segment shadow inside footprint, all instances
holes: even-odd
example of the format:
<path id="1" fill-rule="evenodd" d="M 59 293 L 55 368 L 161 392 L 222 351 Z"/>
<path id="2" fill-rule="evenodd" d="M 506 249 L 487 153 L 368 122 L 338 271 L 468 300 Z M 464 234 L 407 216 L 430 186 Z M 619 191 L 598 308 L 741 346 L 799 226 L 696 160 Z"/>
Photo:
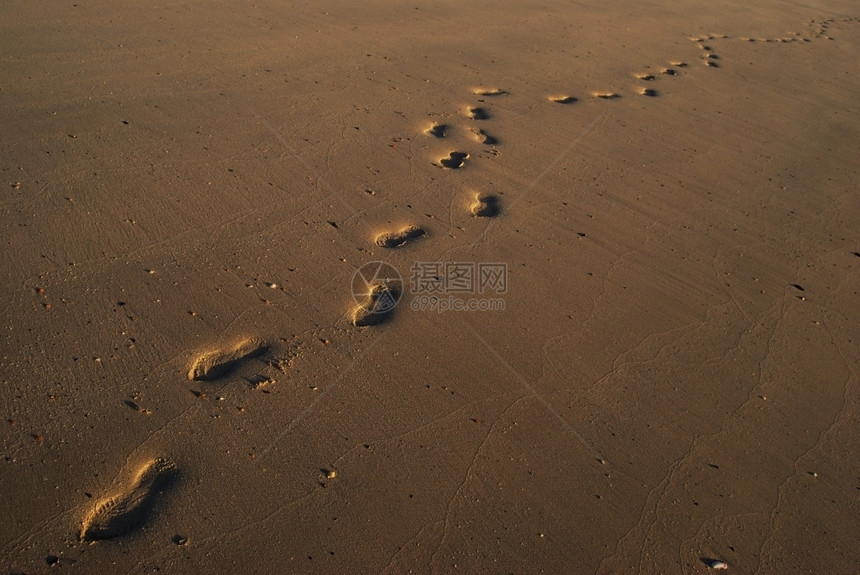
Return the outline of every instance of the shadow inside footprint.
<path id="1" fill-rule="evenodd" d="M 178 474 L 176 466 L 171 462 L 161 457 L 150 461 L 140 468 L 128 484 L 119 488 L 115 493 L 99 500 L 83 520 L 80 535 L 80 540 L 89 541 L 111 539 L 122 535 L 142 525 L 148 517 L 157 495 L 169 487 Z"/>
<path id="2" fill-rule="evenodd" d="M 380 324 L 388 319 L 399 301 L 401 294 L 399 289 L 395 286 L 384 283 L 379 283 L 371 286 L 363 301 L 357 305 L 353 312 L 352 324 L 358 327 L 363 327 Z"/>
<path id="3" fill-rule="evenodd" d="M 242 341 L 231 350 L 216 350 L 202 354 L 194 361 L 188 373 L 188 380 L 208 381 L 220 378 L 231 372 L 241 361 L 262 355 L 268 351 L 268 346 L 263 340 L 254 338 Z"/>
<path id="4" fill-rule="evenodd" d="M 495 137 L 489 135 L 482 130 L 474 130 L 473 132 L 477 141 L 485 145 L 494 146 L 498 144 L 498 139 Z"/>
<path id="5" fill-rule="evenodd" d="M 477 217 L 496 217 L 500 212 L 499 200 L 497 196 L 491 195 L 478 195 L 471 207 L 471 213 Z"/>
<path id="6" fill-rule="evenodd" d="M 643 89 L 641 90 L 641 94 L 648 97 L 655 97 L 659 94 L 656 90 L 648 88 L 649 89 Z"/>
<path id="7" fill-rule="evenodd" d="M 440 165 L 446 168 L 451 169 L 457 169 L 463 166 L 467 158 L 469 158 L 469 154 L 460 152 L 451 152 L 447 158 L 444 158 L 439 161 Z"/>
<path id="8" fill-rule="evenodd" d="M 448 126 L 444 124 L 435 124 L 427 130 L 428 134 L 440 139 L 445 137 L 446 131 Z"/>
<path id="9" fill-rule="evenodd" d="M 389 232 L 381 234 L 376 238 L 375 242 L 377 246 L 388 248 L 396 248 L 401 246 L 413 239 L 423 236 L 425 232 L 421 227 L 409 225 L 396 232 Z"/>
<path id="10" fill-rule="evenodd" d="M 474 108 L 470 108 L 468 114 L 469 118 L 476 120 L 485 120 L 490 117 L 488 112 L 484 108 L 476 107 Z"/>

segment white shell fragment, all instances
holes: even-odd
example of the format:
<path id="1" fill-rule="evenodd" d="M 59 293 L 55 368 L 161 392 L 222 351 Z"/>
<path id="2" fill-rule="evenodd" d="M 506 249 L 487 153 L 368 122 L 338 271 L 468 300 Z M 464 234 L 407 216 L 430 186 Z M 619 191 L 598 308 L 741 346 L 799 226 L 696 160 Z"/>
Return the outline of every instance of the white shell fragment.
<path id="1" fill-rule="evenodd" d="M 710 569 L 719 570 L 728 570 L 728 564 L 720 560 L 713 559 L 706 562 Z"/>

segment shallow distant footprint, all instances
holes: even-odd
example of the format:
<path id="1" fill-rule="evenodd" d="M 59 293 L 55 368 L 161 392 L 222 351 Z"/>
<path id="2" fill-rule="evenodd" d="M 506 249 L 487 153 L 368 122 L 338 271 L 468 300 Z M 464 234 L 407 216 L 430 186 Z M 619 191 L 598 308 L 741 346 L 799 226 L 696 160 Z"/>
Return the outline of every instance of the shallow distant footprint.
<path id="1" fill-rule="evenodd" d="M 558 95 L 556 96 L 551 96 L 547 99 L 555 103 L 564 104 L 570 104 L 574 103 L 578 101 L 576 97 L 568 95 Z"/>
<path id="2" fill-rule="evenodd" d="M 176 466 L 171 462 L 162 458 L 156 458 L 142 465 L 128 483 L 119 485 L 112 494 L 98 500 L 83 520 L 80 535 L 81 540 L 90 541 L 109 539 L 120 536 L 138 527 L 146 521 L 156 497 L 169 485 L 178 473 Z"/>
<path id="3" fill-rule="evenodd" d="M 409 225 L 396 232 L 388 232 L 381 234 L 376 238 L 375 242 L 377 246 L 388 248 L 396 248 L 402 246 L 411 240 L 425 235 L 425 231 L 421 228 L 413 225 Z"/>
<path id="4" fill-rule="evenodd" d="M 477 88 L 473 90 L 473 94 L 480 96 L 499 96 L 506 95 L 509 93 L 503 89 L 495 88 Z"/>
<path id="5" fill-rule="evenodd" d="M 606 100 L 610 100 L 620 98 L 620 95 L 614 92 L 596 92 L 592 94 L 597 98 Z"/>
<path id="6" fill-rule="evenodd" d="M 204 353 L 194 361 L 188 373 L 188 380 L 212 380 L 217 379 L 227 374 L 241 361 L 259 356 L 269 350 L 266 342 L 260 339 L 253 338 L 244 340 L 231 349 L 220 349 Z"/>
<path id="7" fill-rule="evenodd" d="M 499 200 L 497 196 L 482 194 L 477 194 L 474 201 L 470 206 L 470 210 L 473 215 L 477 217 L 496 217 L 500 212 Z"/>
<path id="8" fill-rule="evenodd" d="M 364 300 L 357 305 L 353 311 L 352 318 L 353 325 L 360 327 L 364 327 L 379 324 L 387 320 L 400 298 L 400 293 L 397 287 L 384 283 L 379 283 L 369 286 L 368 292 L 365 296 Z"/>

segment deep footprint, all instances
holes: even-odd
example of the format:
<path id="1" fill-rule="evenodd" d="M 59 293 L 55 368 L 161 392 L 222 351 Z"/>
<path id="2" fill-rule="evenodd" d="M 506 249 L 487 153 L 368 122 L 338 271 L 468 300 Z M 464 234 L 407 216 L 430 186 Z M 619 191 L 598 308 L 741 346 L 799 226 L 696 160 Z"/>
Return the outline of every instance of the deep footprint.
<path id="1" fill-rule="evenodd" d="M 109 539 L 123 535 L 143 524 L 150 513 L 156 496 L 168 487 L 177 474 L 177 467 L 171 462 L 162 458 L 157 458 L 143 465 L 128 484 L 121 487 L 112 494 L 97 501 L 93 508 L 83 520 L 80 535 L 81 540 L 90 541 Z"/>
<path id="2" fill-rule="evenodd" d="M 440 159 L 439 164 L 443 167 L 450 169 L 457 169 L 461 168 L 469 157 L 469 153 L 455 152 L 451 152 L 448 157 Z"/>
<path id="3" fill-rule="evenodd" d="M 440 139 L 444 138 L 446 133 L 447 125 L 443 124 L 435 124 L 425 131 L 430 135 Z"/>
<path id="4" fill-rule="evenodd" d="M 399 290 L 396 287 L 383 283 L 371 285 L 369 292 L 361 303 L 359 303 L 353 311 L 352 318 L 353 325 L 359 327 L 363 327 L 380 324 L 389 318 L 394 308 L 397 304 L 400 298 Z"/>
<path id="5" fill-rule="evenodd" d="M 424 235 L 425 231 L 417 226 L 409 225 L 396 232 L 389 232 L 378 235 L 375 241 L 377 246 L 388 248 L 396 248 L 405 244 L 409 241 Z"/>
<path id="6" fill-rule="evenodd" d="M 231 350 L 217 350 L 204 353 L 195 360 L 188 373 L 188 380 L 200 380 L 204 381 L 217 379 L 229 373 L 241 361 L 259 356 L 268 351 L 268 347 L 264 340 L 254 338 L 242 341 Z"/>
<path id="7" fill-rule="evenodd" d="M 497 196 L 478 194 L 470 208 L 472 214 L 477 217 L 496 217 L 500 212 L 499 200 Z"/>
<path id="8" fill-rule="evenodd" d="M 485 120 L 490 118 L 489 114 L 484 108 L 476 107 L 474 108 L 470 108 L 467 113 L 468 117 L 474 120 Z"/>

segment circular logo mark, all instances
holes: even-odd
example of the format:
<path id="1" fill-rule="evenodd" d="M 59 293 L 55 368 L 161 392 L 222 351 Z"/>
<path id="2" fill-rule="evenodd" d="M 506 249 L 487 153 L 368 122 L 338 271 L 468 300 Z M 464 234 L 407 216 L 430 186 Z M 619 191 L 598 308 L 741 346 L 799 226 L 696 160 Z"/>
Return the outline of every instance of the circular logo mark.
<path id="1" fill-rule="evenodd" d="M 398 271 L 388 263 L 380 261 L 373 261 L 364 264 L 356 270 L 352 280 L 351 290 L 354 299 L 359 305 L 371 308 L 372 313 L 382 314 L 391 311 L 399 302 L 403 293 L 403 281 Z"/>

